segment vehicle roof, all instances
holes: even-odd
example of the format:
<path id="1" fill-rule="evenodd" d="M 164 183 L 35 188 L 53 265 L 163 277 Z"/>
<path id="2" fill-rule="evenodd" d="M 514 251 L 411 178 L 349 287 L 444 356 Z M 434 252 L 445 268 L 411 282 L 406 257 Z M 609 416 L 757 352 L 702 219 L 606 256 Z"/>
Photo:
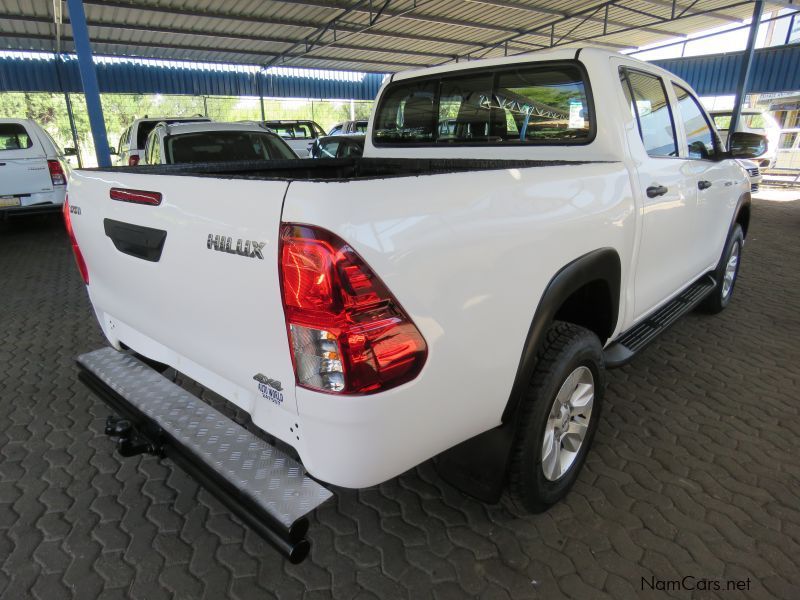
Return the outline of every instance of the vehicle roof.
<path id="1" fill-rule="evenodd" d="M 352 141 L 361 142 L 365 141 L 366 135 L 362 133 L 363 134 L 350 134 L 330 135 L 320 136 L 317 140 L 336 140 L 347 139 Z"/>
<path id="2" fill-rule="evenodd" d="M 266 123 L 278 123 L 282 124 L 303 123 L 315 123 L 315 121 L 308 119 L 267 119 L 261 122 Z"/>
<path id="3" fill-rule="evenodd" d="M 163 126 L 157 126 L 156 130 L 165 130 L 168 135 L 204 132 L 207 131 L 255 131 L 265 133 L 273 133 L 257 122 L 242 122 L 234 123 L 206 121 L 200 122 L 191 122 L 185 123 L 167 124 Z"/>
<path id="4" fill-rule="evenodd" d="M 715 110 L 710 110 L 708 114 L 717 115 L 727 115 L 732 114 L 733 109 L 717 109 Z M 759 109 L 751 108 L 742 108 L 741 113 L 744 114 L 761 114 L 765 111 Z"/>
<path id="5" fill-rule="evenodd" d="M 33 125 L 39 127 L 38 123 L 30 119 L 14 118 L 0 118 L 0 124 L 6 124 L 10 123 L 17 124 L 22 124 Z"/>
<path id="6" fill-rule="evenodd" d="M 416 69 L 399 72 L 390 76 L 389 81 L 398 81 L 411 78 L 444 73 L 450 73 L 490 67 L 500 67 L 523 63 L 546 62 L 560 60 L 573 60 L 578 56 L 583 56 L 591 54 L 599 58 L 616 56 L 639 62 L 648 70 L 655 71 L 663 75 L 667 74 L 675 79 L 675 75 L 650 63 L 640 61 L 636 58 L 596 46 L 584 46 L 579 48 L 558 48 L 504 57 L 477 60 L 454 64 L 451 63 L 423 69 Z"/>
<path id="7" fill-rule="evenodd" d="M 154 117 L 148 117 L 138 118 L 133 121 L 131 125 L 136 125 L 143 122 L 179 121 L 212 121 L 211 118 L 200 115 L 196 115 L 194 116 L 184 116 L 174 117 L 170 116 Z"/>

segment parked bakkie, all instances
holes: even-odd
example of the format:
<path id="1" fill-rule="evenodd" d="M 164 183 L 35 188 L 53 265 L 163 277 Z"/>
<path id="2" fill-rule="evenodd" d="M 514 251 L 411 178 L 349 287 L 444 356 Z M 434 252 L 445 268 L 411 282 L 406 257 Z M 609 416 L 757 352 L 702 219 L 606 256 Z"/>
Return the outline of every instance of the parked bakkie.
<path id="1" fill-rule="evenodd" d="M 12 216 L 19 216 L 40 213 L 62 211 L 69 169 L 67 156 L 74 156 L 77 151 L 73 148 L 66 148 L 62 150 L 48 133 L 34 121 L 26 119 L 0 119 L 0 219 Z"/>
<path id="2" fill-rule="evenodd" d="M 577 478 L 598 425 L 607 369 L 627 363 L 666 327 L 695 306 L 716 314 L 731 302 L 750 216 L 750 182 L 736 159 L 756 155 L 763 149 L 763 136 L 735 133 L 727 152 L 689 84 L 651 64 L 590 47 L 449 65 L 392 75 L 379 92 L 362 158 L 73 172 L 69 203 L 82 211 L 68 216 L 80 271 L 109 346 L 79 357 L 81 378 L 127 418 L 108 422 L 122 452 L 167 452 L 207 483 L 250 523 L 268 523 L 261 532 L 295 561 L 307 553 L 302 516 L 331 495 L 319 482 L 353 488 L 376 485 L 434 457 L 442 477 L 483 501 L 496 501 L 506 484 L 520 505 L 539 512 L 563 498 Z M 151 366 L 175 369 L 243 409 L 277 446 L 254 436 L 156 372 Z"/>

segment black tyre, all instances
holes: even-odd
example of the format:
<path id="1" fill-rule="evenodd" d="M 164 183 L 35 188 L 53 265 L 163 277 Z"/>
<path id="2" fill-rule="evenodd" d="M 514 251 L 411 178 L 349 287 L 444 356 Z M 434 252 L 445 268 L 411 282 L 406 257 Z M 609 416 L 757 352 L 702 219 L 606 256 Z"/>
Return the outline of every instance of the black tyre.
<path id="1" fill-rule="evenodd" d="M 576 480 L 588 452 L 598 424 L 605 382 L 605 372 L 601 343 L 597 336 L 589 330 L 569 323 L 555 322 L 547 332 L 545 342 L 537 357 L 537 365 L 522 405 L 510 467 L 509 478 L 512 495 L 517 503 L 532 512 L 542 512 L 565 496 Z"/>
<path id="2" fill-rule="evenodd" d="M 713 291 L 699 305 L 700 310 L 709 314 L 717 314 L 726 308 L 731 301 L 738 276 L 744 242 L 744 236 L 741 226 L 736 224 L 727 242 L 721 259 L 715 271 L 715 277 L 717 284 Z"/>

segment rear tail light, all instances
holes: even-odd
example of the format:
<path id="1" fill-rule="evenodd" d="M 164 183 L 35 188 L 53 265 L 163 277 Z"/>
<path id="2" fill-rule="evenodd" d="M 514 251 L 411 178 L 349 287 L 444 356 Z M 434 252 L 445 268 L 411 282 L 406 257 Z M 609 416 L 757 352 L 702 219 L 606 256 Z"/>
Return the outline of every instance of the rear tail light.
<path id="1" fill-rule="evenodd" d="M 67 184 L 66 177 L 62 166 L 59 160 L 48 160 L 47 162 L 49 171 L 51 178 L 52 184 L 55 186 L 62 186 Z"/>
<path id="2" fill-rule="evenodd" d="M 110 199 L 119 201 L 157 206 L 161 204 L 162 198 L 162 194 L 158 192 L 118 188 L 111 188 L 109 194 Z"/>
<path id="3" fill-rule="evenodd" d="M 340 238 L 321 228 L 286 223 L 281 230 L 280 263 L 282 295 L 297 383 L 302 387 L 340 394 L 360 394 L 373 393 L 394 387 L 415 378 L 426 361 L 427 346 L 420 332 L 385 285 L 358 254 Z"/>
<path id="4" fill-rule="evenodd" d="M 66 229 L 69 237 L 73 252 L 79 271 L 84 282 L 87 286 L 89 283 L 89 276 L 87 267 L 77 242 L 72 226 L 70 208 L 68 198 L 65 198 L 63 206 L 63 213 Z"/>
<path id="5" fill-rule="evenodd" d="M 129 166 L 136 166 L 139 164 L 140 158 L 138 155 L 130 155 L 128 161 Z"/>

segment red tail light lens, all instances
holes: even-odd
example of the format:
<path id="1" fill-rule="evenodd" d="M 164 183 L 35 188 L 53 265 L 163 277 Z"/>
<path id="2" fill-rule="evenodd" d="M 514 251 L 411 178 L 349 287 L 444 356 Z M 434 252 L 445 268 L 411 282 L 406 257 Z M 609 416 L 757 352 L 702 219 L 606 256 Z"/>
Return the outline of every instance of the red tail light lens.
<path id="1" fill-rule="evenodd" d="M 48 160 L 47 162 L 49 171 L 51 178 L 52 184 L 55 186 L 62 186 L 67 184 L 66 177 L 63 168 L 61 164 L 58 160 Z"/>
<path id="2" fill-rule="evenodd" d="M 66 229 L 69 237 L 73 252 L 79 271 L 84 282 L 87 286 L 89 283 L 89 276 L 87 267 L 77 242 L 72 226 L 70 208 L 68 198 L 65 198 L 63 206 L 63 213 Z"/>
<path id="3" fill-rule="evenodd" d="M 130 155 L 128 161 L 129 166 L 136 166 L 138 165 L 140 161 L 140 157 L 137 155 Z"/>
<path id="4" fill-rule="evenodd" d="M 386 390 L 406 382 L 417 376 L 426 360 L 427 348 L 424 338 L 389 290 L 359 255 L 341 239 L 328 231 L 315 227 L 287 224 L 281 230 L 280 262 L 281 280 L 284 307 L 297 382 L 301 387 L 342 394 L 363 394 Z"/>
<path id="5" fill-rule="evenodd" d="M 162 194 L 158 192 L 117 188 L 111 188 L 109 194 L 110 198 L 114 200 L 133 203 L 157 206 L 161 204 L 162 198 Z"/>

